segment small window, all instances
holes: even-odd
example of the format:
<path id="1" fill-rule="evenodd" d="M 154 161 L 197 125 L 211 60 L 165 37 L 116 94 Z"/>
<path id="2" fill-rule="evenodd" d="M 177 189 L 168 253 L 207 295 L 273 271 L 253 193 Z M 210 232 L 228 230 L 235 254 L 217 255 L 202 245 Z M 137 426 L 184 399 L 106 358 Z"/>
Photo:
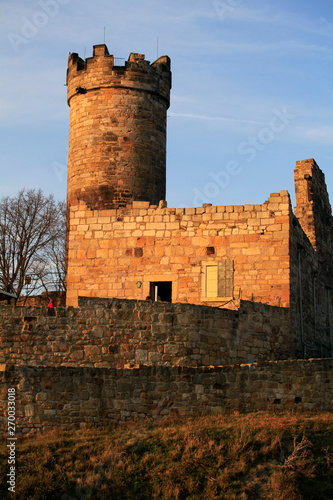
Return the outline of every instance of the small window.
<path id="1" fill-rule="evenodd" d="M 150 285 L 150 297 L 152 301 L 161 301 L 172 302 L 172 282 L 168 282 L 166 281 L 164 282 L 151 282 Z"/>
<path id="2" fill-rule="evenodd" d="M 224 260 L 219 262 L 215 265 L 206 265 L 206 298 L 227 297 L 233 297 L 234 277 L 234 261 Z"/>

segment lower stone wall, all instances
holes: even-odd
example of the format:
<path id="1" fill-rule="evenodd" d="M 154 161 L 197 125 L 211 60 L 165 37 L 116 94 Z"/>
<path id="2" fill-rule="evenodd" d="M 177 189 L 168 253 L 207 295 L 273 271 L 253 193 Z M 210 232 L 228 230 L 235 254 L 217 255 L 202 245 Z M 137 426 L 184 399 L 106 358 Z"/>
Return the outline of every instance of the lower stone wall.
<path id="1" fill-rule="evenodd" d="M 54 309 L 0 306 L 0 363 L 23 365 L 46 365 L 86 366 L 100 368 L 119 368 L 143 365 L 186 366 L 203 366 L 299 358 L 303 356 L 300 342 L 290 329 L 290 310 L 257 303 L 241 301 L 239 310 L 229 310 L 188 304 L 112 299 L 87 299 L 81 298 L 78 308 L 58 308 Z"/>
<path id="2" fill-rule="evenodd" d="M 16 306 L 37 307 L 46 307 L 52 298 L 56 307 L 65 307 L 66 303 L 66 292 L 47 291 L 49 292 L 44 292 L 40 295 L 24 296 L 20 296 L 16 302 Z M 14 299 L 12 303 L 15 303 Z"/>
<path id="3" fill-rule="evenodd" d="M 0 373 L 1 389 L 1 427 L 5 430 L 7 423 L 6 417 L 8 389 L 15 388 L 17 435 L 49 430 L 57 427 L 72 428 L 86 425 L 145 418 L 156 419 L 171 415 L 204 415 L 232 410 L 246 411 L 288 409 L 333 410 L 333 358 L 321 359 L 270 362 L 257 364 L 194 368 L 184 367 L 142 366 L 136 369 L 110 369 L 55 367 L 3 366 Z"/>

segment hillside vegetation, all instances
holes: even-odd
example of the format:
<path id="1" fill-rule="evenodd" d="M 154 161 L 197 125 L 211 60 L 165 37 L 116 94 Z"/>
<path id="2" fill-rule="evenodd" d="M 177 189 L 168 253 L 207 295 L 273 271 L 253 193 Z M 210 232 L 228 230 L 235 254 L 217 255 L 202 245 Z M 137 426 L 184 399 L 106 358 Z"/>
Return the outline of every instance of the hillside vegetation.
<path id="1" fill-rule="evenodd" d="M 275 499 L 279 500 L 314 499 L 333 499 L 333 413 L 296 413 L 256 413 L 247 415 L 233 414 L 187 419 L 177 419 L 156 423 L 144 422 L 82 429 L 74 431 L 56 431 L 29 438 L 19 438 L 17 442 L 17 473 L 16 494 L 8 493 L 6 483 L 8 470 L 6 442 L 2 442 L 0 467 L 1 479 L 0 497 L 23 500 L 123 499 L 162 499 Z"/>

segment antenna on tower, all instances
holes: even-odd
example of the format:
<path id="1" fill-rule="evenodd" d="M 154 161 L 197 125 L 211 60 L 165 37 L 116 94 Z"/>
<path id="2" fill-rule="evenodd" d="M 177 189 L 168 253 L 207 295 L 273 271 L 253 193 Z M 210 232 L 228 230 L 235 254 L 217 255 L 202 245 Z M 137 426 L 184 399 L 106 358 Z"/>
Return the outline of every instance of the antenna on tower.
<path id="1" fill-rule="evenodd" d="M 157 37 L 157 58 L 158 60 L 158 56 L 159 44 L 159 37 Z"/>

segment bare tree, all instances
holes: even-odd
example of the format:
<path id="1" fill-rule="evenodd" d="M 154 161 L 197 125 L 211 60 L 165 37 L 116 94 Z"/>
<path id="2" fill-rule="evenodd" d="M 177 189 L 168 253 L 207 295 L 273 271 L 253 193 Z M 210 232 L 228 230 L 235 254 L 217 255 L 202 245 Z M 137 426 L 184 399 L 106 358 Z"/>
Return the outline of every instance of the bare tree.
<path id="1" fill-rule="evenodd" d="M 65 279 L 66 275 L 66 202 L 59 202 L 57 207 L 58 211 L 58 218 L 57 222 L 58 226 L 58 232 L 56 237 L 46 246 L 44 254 L 44 272 L 42 277 L 41 275 L 41 280 L 46 291 L 50 289 L 50 285 L 55 291 L 66 291 L 66 283 Z"/>
<path id="2" fill-rule="evenodd" d="M 47 275 L 61 268 L 60 262 L 56 266 L 52 261 L 51 256 L 54 251 L 60 261 L 65 250 L 61 248 L 64 244 L 65 224 L 63 202 L 56 203 L 53 196 L 44 196 L 41 190 L 22 190 L 14 197 L 5 197 L 0 200 L 0 287 L 10 293 L 15 293 L 18 297 L 22 292 L 24 285 L 30 282 L 29 294 L 41 287 L 45 287 L 42 281 L 47 282 Z"/>

